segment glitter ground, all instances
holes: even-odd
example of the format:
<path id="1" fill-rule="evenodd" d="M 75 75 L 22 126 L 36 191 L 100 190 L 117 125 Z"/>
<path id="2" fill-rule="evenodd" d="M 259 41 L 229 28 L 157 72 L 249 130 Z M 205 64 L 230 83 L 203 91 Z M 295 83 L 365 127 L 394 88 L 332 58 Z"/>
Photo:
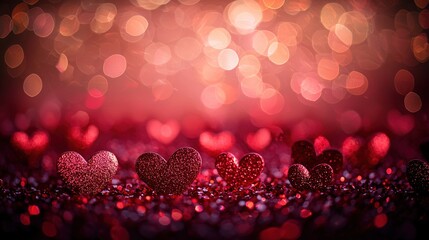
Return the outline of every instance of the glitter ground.
<path id="1" fill-rule="evenodd" d="M 22 164 L 9 164 L 2 155 L 1 162 L 3 174 L 0 190 L 0 230 L 4 236 L 65 239 L 134 239 L 140 238 L 154 239 L 249 239 L 306 239 L 329 238 L 364 239 L 382 239 L 386 238 L 411 239 L 429 234 L 426 226 L 428 226 L 429 198 L 415 193 L 406 180 L 404 161 L 396 161 L 394 165 L 386 162 L 371 170 L 355 170 L 347 163 L 340 177 L 336 176 L 336 183 L 324 192 L 299 192 L 293 189 L 286 177 L 287 165 L 279 165 L 279 158 L 272 153 L 274 148 L 280 149 L 281 145 L 276 144 L 262 153 L 268 165 L 261 176 L 261 181 L 252 186 L 235 190 L 229 189 L 213 168 L 205 167 L 188 190 L 181 196 L 158 196 L 139 180 L 133 168 L 123 163 L 109 186 L 100 193 L 92 197 L 73 195 L 55 174 L 35 169 L 30 170 Z M 214 159 L 203 154 L 203 163 L 207 165 L 214 164 Z M 385 159 L 392 159 L 391 155 Z"/>

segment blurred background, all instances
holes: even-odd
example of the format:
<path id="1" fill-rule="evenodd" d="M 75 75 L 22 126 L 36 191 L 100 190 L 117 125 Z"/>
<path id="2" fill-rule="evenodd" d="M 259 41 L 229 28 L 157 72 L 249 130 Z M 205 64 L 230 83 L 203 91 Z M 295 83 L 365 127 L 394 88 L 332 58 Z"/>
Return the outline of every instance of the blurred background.
<path id="1" fill-rule="evenodd" d="M 196 138 L 205 130 L 233 130 L 245 126 L 254 129 L 267 127 L 272 131 L 289 129 L 291 139 L 314 137 L 321 133 L 343 137 L 368 132 L 384 131 L 396 136 L 422 136 L 428 132 L 427 106 L 429 48 L 428 43 L 429 13 L 427 0 L 402 1 L 396 0 L 382 1 L 352 0 L 344 1 L 274 0 L 201 1 L 197 0 L 104 1 L 94 0 L 70 1 L 49 1 L 26 0 L 22 1 L 1 1 L 0 6 L 0 98 L 2 105 L 0 112 L 0 129 L 3 136 L 10 136 L 14 131 L 55 130 L 62 124 L 86 126 L 93 122 L 103 132 L 123 131 L 154 120 L 164 123 L 169 122 L 188 138 Z"/>

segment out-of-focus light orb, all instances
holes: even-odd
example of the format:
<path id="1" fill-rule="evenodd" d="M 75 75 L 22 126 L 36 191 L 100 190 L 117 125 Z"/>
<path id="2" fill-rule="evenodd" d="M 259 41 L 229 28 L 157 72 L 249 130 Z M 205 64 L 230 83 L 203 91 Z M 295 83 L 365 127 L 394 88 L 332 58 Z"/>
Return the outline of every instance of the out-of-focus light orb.
<path id="1" fill-rule="evenodd" d="M 4 60 L 7 66 L 11 68 L 15 68 L 19 67 L 22 63 L 24 59 L 24 52 L 22 47 L 18 44 L 13 44 L 6 50 L 4 56 Z"/>
<path id="2" fill-rule="evenodd" d="M 300 92 L 301 94 L 306 100 L 315 102 L 316 101 L 321 97 L 322 93 L 323 87 L 319 82 L 319 81 L 311 77 L 305 77 L 307 78 L 303 79 L 300 85 Z"/>
<path id="3" fill-rule="evenodd" d="M 339 65 L 337 61 L 327 58 L 323 58 L 319 60 L 317 71 L 319 76 L 323 79 L 328 80 L 334 80 L 339 74 Z"/>
<path id="4" fill-rule="evenodd" d="M 242 57 L 239 62 L 238 69 L 239 73 L 244 77 L 251 77 L 256 75 L 260 72 L 261 66 L 261 64 L 259 60 L 256 56 L 252 55 L 249 54 Z"/>
<path id="5" fill-rule="evenodd" d="M 55 22 L 54 19 L 51 14 L 47 13 L 43 13 L 39 15 L 38 15 L 34 21 L 33 26 L 33 30 L 36 35 L 40 37 L 48 37 L 53 31 L 55 26 Z"/>
<path id="6" fill-rule="evenodd" d="M 106 78 L 104 76 L 100 75 L 96 75 L 89 80 L 87 90 L 88 88 L 88 94 L 95 98 L 99 98 L 104 96 L 108 89 L 108 82 Z"/>
<path id="7" fill-rule="evenodd" d="M 427 9 L 422 10 L 419 14 L 419 22 L 420 26 L 424 29 L 429 29 L 429 10 Z"/>
<path id="8" fill-rule="evenodd" d="M 26 77 L 23 83 L 23 89 L 26 94 L 30 97 L 34 97 L 36 96 L 42 91 L 43 85 L 42 79 L 37 74 L 33 73 Z"/>
<path id="9" fill-rule="evenodd" d="M 284 5 L 285 1 L 286 0 L 262 0 L 263 3 L 266 8 L 273 9 L 278 9 L 282 7 Z"/>
<path id="10" fill-rule="evenodd" d="M 353 35 L 351 31 L 345 26 L 341 24 L 335 24 L 330 30 L 328 37 L 328 43 L 331 49 L 336 52 L 338 53 L 342 53 L 348 51 L 353 43 Z"/>
<path id="11" fill-rule="evenodd" d="M 154 10 L 158 8 L 163 5 L 164 5 L 170 2 L 170 0 L 132 0 L 132 2 L 138 6 L 143 8 L 147 10 Z"/>
<path id="12" fill-rule="evenodd" d="M 284 2 L 283 8 L 285 12 L 291 15 L 296 15 L 301 12 L 305 11 L 309 9 L 311 5 L 311 0 L 289 0 Z"/>
<path id="13" fill-rule="evenodd" d="M 428 36 L 424 33 L 421 34 L 417 36 L 412 39 L 412 50 L 415 57 L 419 62 L 423 63 L 429 60 L 429 45 L 427 37 Z"/>
<path id="14" fill-rule="evenodd" d="M 405 96 L 404 101 L 404 105 L 407 110 L 412 113 L 416 113 L 416 112 L 420 111 L 420 110 L 422 106 L 422 102 L 420 97 L 417 93 L 413 92 L 410 92 Z"/>
<path id="15" fill-rule="evenodd" d="M 353 44 L 359 44 L 363 42 L 367 39 L 369 32 L 369 24 L 367 19 L 361 12 L 357 11 L 349 11 L 351 12 L 346 12 L 341 15 L 338 21 L 338 23 L 343 25 L 349 29 L 353 35 Z"/>
<path id="16" fill-rule="evenodd" d="M 125 32 L 131 36 L 136 37 L 143 35 L 146 31 L 148 27 L 149 24 L 147 20 L 144 16 L 138 15 L 134 15 L 127 20 L 125 24 Z"/>
<path id="17" fill-rule="evenodd" d="M 289 50 L 287 46 L 281 43 L 277 42 L 274 42 L 269 46 L 268 51 L 268 59 L 273 63 L 277 65 L 282 65 L 288 62 L 290 56 L 289 55 Z"/>
<path id="18" fill-rule="evenodd" d="M 267 114 L 270 115 L 278 114 L 279 113 L 283 110 L 284 106 L 284 99 L 280 92 L 273 88 L 265 88 L 260 97 L 260 106 L 262 111 Z"/>
<path id="19" fill-rule="evenodd" d="M 414 87 L 414 77 L 412 73 L 407 70 L 403 69 L 400 69 L 396 74 L 394 78 L 394 82 L 395 88 L 398 93 L 402 95 L 405 95 L 410 92 L 413 91 Z"/>
<path id="20" fill-rule="evenodd" d="M 177 56 L 181 59 L 186 61 L 190 61 L 194 60 L 199 57 L 202 51 L 202 44 L 196 39 L 192 37 L 183 37 L 177 41 L 174 47 L 174 51 Z"/>
<path id="21" fill-rule="evenodd" d="M 346 80 L 346 87 L 347 91 L 353 95 L 362 95 L 367 91 L 368 87 L 368 81 L 367 77 L 363 74 L 357 71 L 351 71 L 348 75 L 347 79 Z"/>
<path id="22" fill-rule="evenodd" d="M 68 59 L 66 55 L 62 53 L 61 55 L 60 53 L 60 56 L 56 65 L 57 70 L 61 73 L 63 73 L 67 70 L 69 62 L 68 63 Z"/>
<path id="23" fill-rule="evenodd" d="M 226 14 L 228 19 L 232 26 L 236 28 L 239 33 L 243 34 L 247 34 L 252 32 L 258 26 L 261 21 L 263 16 L 261 7 L 258 3 L 252 0 L 237 0 L 228 5 Z"/>
<path id="24" fill-rule="evenodd" d="M 107 76 L 112 78 L 116 78 L 121 76 L 125 71 L 127 67 L 127 61 L 126 59 L 123 55 L 119 54 L 114 54 L 105 59 L 103 66 L 103 73 Z"/>
<path id="25" fill-rule="evenodd" d="M 361 128 L 362 124 L 362 120 L 360 114 L 355 111 L 351 110 L 343 112 L 340 116 L 340 124 L 343 131 L 348 134 L 352 134 L 356 132 Z"/>
<path id="26" fill-rule="evenodd" d="M 201 1 L 199 0 L 179 0 L 180 3 L 184 5 L 191 6 L 196 4 Z"/>
<path id="27" fill-rule="evenodd" d="M 19 34 L 23 32 L 28 28 L 29 24 L 29 17 L 27 13 L 25 12 L 20 11 L 15 14 L 12 15 L 13 28 L 12 29 L 14 34 Z"/>
<path id="28" fill-rule="evenodd" d="M 429 3 L 429 0 L 414 0 L 415 5 L 420 8 L 423 9 L 427 7 Z"/>
<path id="29" fill-rule="evenodd" d="M 70 15 L 62 19 L 59 28 L 59 33 L 64 36 L 73 36 L 80 28 L 80 22 L 77 16 L 75 15 Z"/>
<path id="30" fill-rule="evenodd" d="M 206 107 L 210 109 L 217 109 L 221 107 L 225 102 L 226 98 L 226 95 L 222 88 L 218 85 L 217 84 L 208 86 L 202 91 L 201 96 L 201 100 L 205 107 Z"/>
<path id="31" fill-rule="evenodd" d="M 219 67 L 225 70 L 231 70 L 237 67 L 239 60 L 238 54 L 232 49 L 227 48 L 220 51 L 218 55 L 218 63 Z"/>
<path id="32" fill-rule="evenodd" d="M 290 46 L 295 46 L 302 41 L 302 29 L 298 24 L 291 22 L 281 22 L 277 27 L 277 35 L 278 41 L 283 43 L 287 46 L 292 47 Z"/>
<path id="33" fill-rule="evenodd" d="M 216 49 L 223 49 L 227 47 L 228 47 L 231 42 L 231 36 L 229 32 L 226 29 L 222 28 L 213 28 L 208 35 L 207 41 L 209 46 Z"/>
<path id="34" fill-rule="evenodd" d="M 156 42 L 149 45 L 145 48 L 145 52 L 144 57 L 146 61 L 154 65 L 161 65 L 165 64 L 171 60 L 171 51 L 169 46 L 163 43 L 157 42 Z"/>
<path id="35" fill-rule="evenodd" d="M 241 87 L 241 89 L 244 95 L 251 98 L 256 98 L 260 97 L 264 89 L 264 84 L 262 80 L 259 76 L 255 75 L 254 76 L 248 77 L 243 78 L 240 83 Z"/>
<path id="36" fill-rule="evenodd" d="M 94 17 L 95 20 L 101 23 L 105 23 L 112 22 L 115 18 L 117 14 L 117 9 L 115 4 L 111 3 L 101 3 L 97 8 Z"/>
<path id="37" fill-rule="evenodd" d="M 345 11 L 345 10 L 341 4 L 332 2 L 333 3 L 328 3 L 321 8 L 320 18 L 322 25 L 328 30 L 329 30 L 336 24 L 337 24 L 340 17 Z"/>
<path id="38" fill-rule="evenodd" d="M 262 30 L 255 32 L 252 37 L 252 46 L 255 51 L 259 54 L 263 56 L 268 56 L 268 50 L 271 44 L 275 42 L 277 42 L 277 38 L 275 34 L 270 31 L 265 30 Z"/>
<path id="39" fill-rule="evenodd" d="M 7 37 L 12 30 L 13 25 L 12 24 L 12 20 L 10 16 L 5 14 L 5 15 L 0 16 L 0 38 L 4 38 Z"/>
<path id="40" fill-rule="evenodd" d="M 169 98 L 174 92 L 174 88 L 172 84 L 169 81 L 161 79 L 159 79 L 152 83 L 152 94 L 155 100 L 164 100 Z"/>

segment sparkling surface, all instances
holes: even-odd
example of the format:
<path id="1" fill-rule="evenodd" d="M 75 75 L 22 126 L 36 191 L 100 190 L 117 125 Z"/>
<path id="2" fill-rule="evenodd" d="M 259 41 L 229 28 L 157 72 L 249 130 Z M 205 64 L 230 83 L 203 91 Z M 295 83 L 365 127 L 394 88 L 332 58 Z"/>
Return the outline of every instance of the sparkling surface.
<path id="1" fill-rule="evenodd" d="M 407 167 L 407 178 L 411 185 L 416 191 L 421 193 L 428 194 L 429 192 L 429 165 L 427 162 L 417 159 L 415 159 L 408 162 Z"/>
<path id="2" fill-rule="evenodd" d="M 201 156 L 195 149 L 188 147 L 178 149 L 167 161 L 157 153 L 144 153 L 137 159 L 135 168 L 138 175 L 144 182 L 159 194 L 182 194 L 196 178 L 201 168 L 202 162 Z"/>
<path id="3" fill-rule="evenodd" d="M 90 158 L 87 162 L 79 153 L 70 151 L 62 154 L 57 163 L 58 173 L 68 187 L 73 191 L 79 194 L 96 194 L 102 190 L 107 184 L 111 182 L 112 178 L 116 172 L 118 167 L 118 161 L 113 153 L 106 151 L 100 151 Z"/>
<path id="4" fill-rule="evenodd" d="M 222 178 L 229 184 L 237 186 L 241 186 L 245 187 L 255 182 L 259 177 L 264 168 L 264 160 L 262 156 L 256 153 L 250 153 L 245 155 L 238 161 L 235 156 L 231 153 L 227 152 L 228 153 L 223 153 L 217 156 L 215 162 L 215 167 Z"/>

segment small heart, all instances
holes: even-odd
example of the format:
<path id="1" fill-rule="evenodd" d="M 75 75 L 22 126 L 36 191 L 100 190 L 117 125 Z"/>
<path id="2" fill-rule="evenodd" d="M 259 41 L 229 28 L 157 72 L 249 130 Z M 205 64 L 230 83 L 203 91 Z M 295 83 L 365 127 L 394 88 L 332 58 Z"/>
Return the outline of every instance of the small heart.
<path id="1" fill-rule="evenodd" d="M 322 190 L 331 185 L 331 184 L 333 180 L 333 175 L 334 173 L 332 168 L 329 164 L 323 163 L 316 165 L 310 172 L 310 177 L 309 181 L 311 188 L 318 190 Z"/>
<path id="2" fill-rule="evenodd" d="M 317 157 L 317 162 L 320 163 L 325 163 L 330 165 L 335 173 L 337 174 L 338 173 L 342 170 L 343 162 L 343 155 L 337 150 L 333 149 L 329 149 L 324 151 L 319 155 Z"/>
<path id="3" fill-rule="evenodd" d="M 138 157 L 135 168 L 138 175 L 142 181 L 143 181 L 151 188 L 159 194 L 182 194 L 196 178 L 201 168 L 202 162 L 200 154 L 194 149 L 189 147 L 179 149 L 166 161 L 163 157 L 156 153 L 151 152 L 145 153 Z"/>
<path id="4" fill-rule="evenodd" d="M 271 142 L 271 134 L 269 130 L 265 128 L 261 128 L 263 129 L 259 129 L 256 133 L 251 133 L 247 135 L 246 142 L 250 148 L 256 151 L 261 151 L 267 147 Z"/>
<path id="5" fill-rule="evenodd" d="M 308 170 L 303 165 L 299 164 L 295 164 L 291 165 L 288 171 L 288 178 L 290 182 L 293 187 L 299 190 L 305 190 L 310 188 L 309 184 L 310 174 Z"/>
<path id="6" fill-rule="evenodd" d="M 159 142 L 167 145 L 174 141 L 178 135 L 180 131 L 180 126 L 178 122 L 174 120 L 167 121 L 166 123 L 163 123 L 157 120 L 152 120 L 147 123 L 147 129 L 148 135 Z"/>
<path id="7" fill-rule="evenodd" d="M 291 156 L 295 163 L 304 165 L 307 169 L 310 169 L 316 165 L 316 153 L 312 143 L 309 142 L 305 140 L 301 140 L 294 143 L 291 150 L 292 152 Z"/>
<path id="8" fill-rule="evenodd" d="M 318 136 L 314 141 L 314 145 L 315 151 L 317 155 L 322 153 L 325 149 L 326 150 L 330 148 L 330 142 L 323 136 Z"/>
<path id="9" fill-rule="evenodd" d="M 33 157 L 38 155 L 44 151 L 48 145 L 49 141 L 49 138 L 47 134 L 43 131 L 36 131 L 30 139 L 27 133 L 19 131 L 20 132 L 16 132 L 12 135 L 11 142 L 15 147 L 27 155 Z"/>
<path id="10" fill-rule="evenodd" d="M 429 192 L 429 164 L 424 161 L 417 159 L 415 159 L 408 162 L 406 169 L 406 175 L 409 182 L 415 191 L 424 194 L 428 194 Z"/>
<path id="11" fill-rule="evenodd" d="M 293 164 L 289 169 L 288 174 L 288 178 L 292 186 L 298 190 L 302 191 L 303 190 L 323 190 L 331 184 L 333 180 L 333 169 L 329 164 L 323 163 L 317 165 L 309 172 L 307 168 L 300 164 Z"/>
<path id="12" fill-rule="evenodd" d="M 392 110 L 388 112 L 387 120 L 388 124 L 391 131 L 400 136 L 406 135 L 407 134 L 414 128 L 415 122 L 413 116 L 409 114 L 402 114 L 398 111 L 396 110 Z"/>
<path id="13" fill-rule="evenodd" d="M 68 136 L 68 140 L 71 147 L 78 149 L 86 149 L 88 148 L 95 142 L 99 135 L 99 128 L 94 125 L 90 125 L 85 129 L 79 126 L 74 126 L 69 129 Z"/>
<path id="14" fill-rule="evenodd" d="M 222 153 L 216 157 L 215 166 L 220 176 L 229 184 L 235 186 L 247 186 L 255 182 L 259 177 L 263 170 L 264 166 L 264 160 L 262 156 L 256 153 L 251 153 L 244 155 L 238 163 L 236 157 L 232 153 L 226 152 L 227 153 Z"/>
<path id="15" fill-rule="evenodd" d="M 81 194 L 95 194 L 99 192 L 110 182 L 118 167 L 118 161 L 113 153 L 106 151 L 101 151 L 95 154 L 92 158 L 87 161 L 77 152 L 70 151 L 62 154 L 57 163 L 58 173 L 65 183 L 73 192 Z"/>
<path id="16" fill-rule="evenodd" d="M 199 138 L 199 142 L 202 148 L 209 154 L 213 156 L 216 156 L 221 153 L 227 151 L 233 146 L 235 142 L 235 138 L 233 134 L 231 132 L 227 131 L 223 131 L 217 134 L 210 132 L 206 131 L 201 134 Z"/>

